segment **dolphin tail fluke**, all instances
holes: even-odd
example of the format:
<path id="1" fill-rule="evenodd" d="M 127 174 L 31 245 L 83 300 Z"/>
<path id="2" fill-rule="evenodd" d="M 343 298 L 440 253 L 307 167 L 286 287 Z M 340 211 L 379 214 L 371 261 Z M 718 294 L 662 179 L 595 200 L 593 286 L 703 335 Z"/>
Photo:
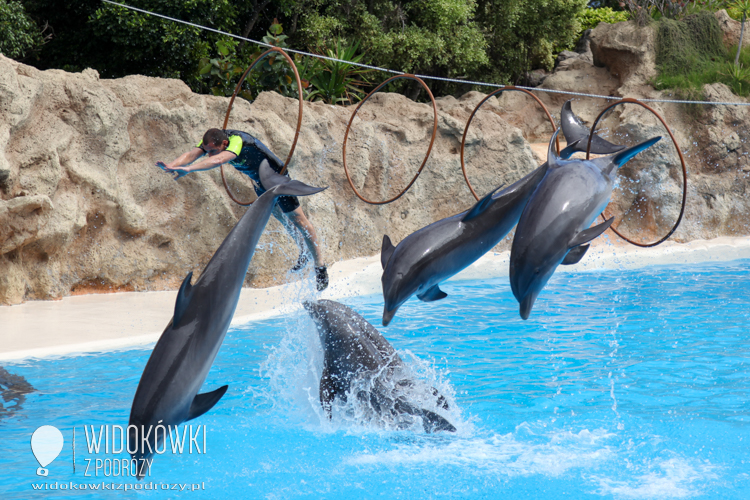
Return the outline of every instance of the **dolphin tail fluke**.
<path id="1" fill-rule="evenodd" d="M 208 393 L 196 395 L 191 405 L 186 421 L 199 417 L 209 411 L 221 398 L 226 392 L 229 385 L 225 385 L 216 390 Z"/>
<path id="2" fill-rule="evenodd" d="M 305 196 L 317 193 L 327 189 L 327 187 L 320 188 L 307 185 L 299 181 L 293 180 L 285 175 L 281 175 L 272 170 L 267 160 L 263 160 L 260 166 L 259 171 L 262 185 L 268 191 L 273 191 L 275 195 L 279 196 L 283 195 L 300 196 Z"/>
<path id="3" fill-rule="evenodd" d="M 661 135 L 650 139 L 639 144 L 628 148 L 616 154 L 595 159 L 593 161 L 602 171 L 608 174 L 623 165 L 639 153 L 650 147 L 660 140 L 661 140 Z"/>
<path id="4" fill-rule="evenodd" d="M 172 324 L 178 325 L 183 315 L 188 308 L 190 300 L 192 288 L 191 281 L 193 273 L 191 270 L 186 276 L 178 292 L 177 298 L 176 298 L 174 314 Z"/>
<path id="5" fill-rule="evenodd" d="M 384 270 L 391 257 L 395 249 L 395 247 L 392 243 L 390 239 L 387 235 L 384 235 L 381 250 L 381 265 Z"/>
<path id="6" fill-rule="evenodd" d="M 572 248 L 561 263 L 561 265 L 571 265 L 576 264 L 580 261 L 587 251 L 590 245 L 586 244 Z"/>
<path id="7" fill-rule="evenodd" d="M 615 217 L 611 217 L 604 222 L 595 226 L 582 231 L 577 234 L 569 244 L 569 248 L 573 249 L 574 248 L 588 243 L 600 235 L 610 227 Z"/>
<path id="8" fill-rule="evenodd" d="M 438 285 L 435 285 L 417 296 L 421 301 L 426 302 L 430 302 L 440 300 L 448 296 L 447 294 L 440 289 Z"/>
<path id="9" fill-rule="evenodd" d="M 581 119 L 572 112 L 570 99 L 563 106 L 561 114 L 561 128 L 564 136 L 568 144 L 561 154 L 561 158 L 567 158 L 575 152 L 585 152 L 588 144 L 588 138 L 590 134 L 590 129 L 584 125 Z M 625 149 L 626 146 L 613 144 L 595 134 L 592 139 L 591 148 L 591 153 L 596 154 L 612 154 Z"/>

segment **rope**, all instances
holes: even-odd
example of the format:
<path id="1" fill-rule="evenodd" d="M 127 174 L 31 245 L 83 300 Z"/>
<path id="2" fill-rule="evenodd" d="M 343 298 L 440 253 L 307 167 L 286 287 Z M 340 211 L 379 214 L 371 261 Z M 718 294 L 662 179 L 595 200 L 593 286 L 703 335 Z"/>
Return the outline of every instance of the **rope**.
<path id="1" fill-rule="evenodd" d="M 591 98 L 603 99 L 613 101 L 620 101 L 621 97 L 608 96 L 570 91 L 549 89 L 544 88 L 506 85 L 479 81 L 423 75 L 412 75 L 424 80 L 430 80 L 466 84 L 496 88 L 502 88 L 511 87 L 524 90 Z M 212 28 L 156 13 L 110 0 L 101 0 L 106 3 L 189 26 L 219 34 L 258 45 L 262 47 L 270 48 L 274 46 L 269 44 Z M 380 71 L 396 75 L 405 75 L 406 73 L 399 71 L 335 58 L 293 49 L 286 49 L 288 52 L 330 61 L 346 63 L 352 65 L 372 70 Z M 658 99 L 640 99 L 640 102 L 684 104 L 718 105 L 729 106 L 750 106 L 750 102 L 723 102 Z"/>

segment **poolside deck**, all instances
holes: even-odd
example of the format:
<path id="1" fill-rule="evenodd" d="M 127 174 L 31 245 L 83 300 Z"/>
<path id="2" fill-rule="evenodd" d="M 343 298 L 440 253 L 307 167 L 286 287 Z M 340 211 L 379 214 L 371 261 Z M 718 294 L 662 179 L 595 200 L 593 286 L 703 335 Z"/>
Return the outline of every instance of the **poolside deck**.
<path id="1" fill-rule="evenodd" d="M 31 301 L 20 305 L 0 307 L 0 361 L 111 350 L 141 345 L 146 346 L 156 341 L 173 314 L 176 291 L 163 292 L 131 292 L 67 297 L 58 301 Z M 338 299 L 343 297 L 379 293 L 381 270 L 379 255 L 332 264 L 329 270 L 331 286 L 320 295 L 313 290 L 312 279 L 265 289 L 243 289 L 233 323 L 237 324 L 288 313 L 300 308 L 300 301 L 317 298 Z M 750 238 L 720 238 L 708 241 L 698 240 L 685 244 L 669 243 L 650 249 L 611 244 L 607 238 L 601 238 L 581 263 L 575 266 L 561 266 L 557 272 L 620 268 L 635 268 L 651 265 L 733 260 L 750 257 Z M 488 254 L 452 279 L 478 279 L 508 276 L 509 252 Z"/>

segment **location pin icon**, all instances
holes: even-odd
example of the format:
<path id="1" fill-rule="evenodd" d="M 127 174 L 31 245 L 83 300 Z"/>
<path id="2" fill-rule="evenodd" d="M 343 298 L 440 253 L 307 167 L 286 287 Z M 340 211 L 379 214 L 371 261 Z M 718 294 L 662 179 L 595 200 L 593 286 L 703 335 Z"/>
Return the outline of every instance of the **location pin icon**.
<path id="1" fill-rule="evenodd" d="M 46 425 L 40 427 L 32 434 L 31 441 L 31 445 L 32 451 L 41 467 L 37 469 L 37 475 L 44 476 L 48 476 L 48 470 L 44 468 L 56 459 L 63 447 L 64 439 L 62 434 L 55 426 Z"/>

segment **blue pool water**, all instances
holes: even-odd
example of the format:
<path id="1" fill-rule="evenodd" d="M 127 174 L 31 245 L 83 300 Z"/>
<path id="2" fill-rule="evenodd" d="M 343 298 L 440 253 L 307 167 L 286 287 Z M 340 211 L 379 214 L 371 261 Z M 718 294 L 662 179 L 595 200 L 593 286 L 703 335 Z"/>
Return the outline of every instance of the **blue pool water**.
<path id="1" fill-rule="evenodd" d="M 459 428 L 457 434 L 428 434 L 361 420 L 344 410 L 329 422 L 320 411 L 316 390 L 323 359 L 314 325 L 302 311 L 287 317 L 255 322 L 230 330 L 204 387 L 208 391 L 228 382 L 230 390 L 214 409 L 191 424 L 206 426 L 206 453 L 162 454 L 154 460 L 152 473 L 142 484 L 128 477 L 85 475 L 86 459 L 126 459 L 128 454 L 90 454 L 83 426 L 126 425 L 134 392 L 151 348 L 5 364 L 6 370 L 25 377 L 36 389 L 20 406 L 0 416 L 0 498 L 12 498 L 358 498 L 659 499 L 671 498 L 728 499 L 750 498 L 750 344 L 749 323 L 750 261 L 725 263 L 555 275 L 540 296 L 530 319 L 522 322 L 506 279 L 445 284 L 448 299 L 427 305 L 410 299 L 388 328 L 379 327 L 417 377 L 441 390 L 452 407 L 445 415 Z M 39 477 L 28 439 L 40 425 L 54 425 L 62 431 L 66 444 L 45 478 Z M 343 300 L 378 327 L 382 297 L 370 296 Z M 149 485 L 161 491 L 34 491 L 33 484 L 57 488 L 108 483 L 111 489 Z M 184 484 L 198 491 L 162 490 Z M 74 474 L 72 435 L 76 431 Z"/>

